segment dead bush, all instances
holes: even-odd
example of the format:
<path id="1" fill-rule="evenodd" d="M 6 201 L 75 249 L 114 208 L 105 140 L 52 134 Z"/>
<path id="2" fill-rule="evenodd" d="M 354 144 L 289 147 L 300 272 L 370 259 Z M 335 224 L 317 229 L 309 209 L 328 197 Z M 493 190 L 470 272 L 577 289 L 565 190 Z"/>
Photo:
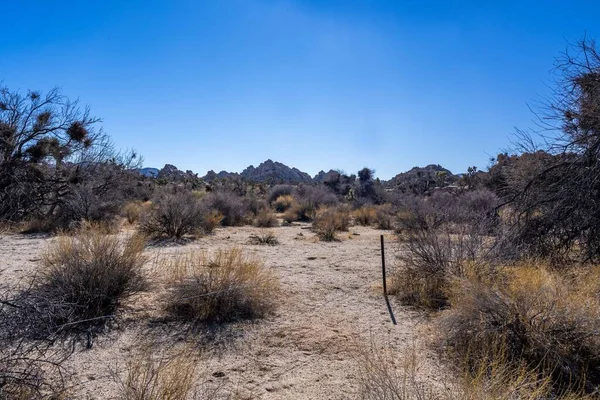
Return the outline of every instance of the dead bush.
<path id="1" fill-rule="evenodd" d="M 443 336 L 442 343 L 469 372 L 488 370 L 491 360 L 499 364 L 506 365 L 516 371 L 523 367 L 536 373 L 539 379 L 548 380 L 553 391 L 558 394 L 588 393 L 597 392 L 600 382 L 600 301 L 596 295 L 573 283 L 572 279 L 539 265 L 523 264 L 501 270 L 497 277 L 485 279 L 469 277 L 453 281 L 450 293 L 451 308 L 444 313 L 440 326 Z M 598 275 L 586 277 L 597 280 Z"/>
<path id="2" fill-rule="evenodd" d="M 363 206 L 353 212 L 354 219 L 357 224 L 363 226 L 369 226 L 373 224 L 376 218 L 376 209 L 371 206 Z"/>
<path id="3" fill-rule="evenodd" d="M 37 339 L 55 336 L 84 334 L 90 347 L 93 335 L 103 329 L 109 321 L 113 319 L 122 301 L 143 290 L 148 286 L 142 272 L 142 267 L 146 260 L 142 253 L 144 246 L 144 239 L 138 235 L 132 236 L 123 243 L 116 237 L 103 235 L 93 231 L 84 231 L 75 237 L 69 236 L 59 236 L 43 256 L 43 266 L 31 287 L 21 292 L 15 300 L 17 307 L 12 319 L 25 321 L 26 325 L 17 328 L 25 336 Z"/>
<path id="4" fill-rule="evenodd" d="M 247 222 L 249 210 L 241 197 L 232 192 L 213 192 L 208 194 L 203 198 L 202 202 L 211 210 L 219 212 L 223 217 L 221 223 L 225 226 L 239 226 L 243 225 Z"/>
<path id="5" fill-rule="evenodd" d="M 288 210 L 293 204 L 294 200 L 293 196 L 289 195 L 282 195 L 278 197 L 277 197 L 275 201 L 271 203 L 276 212 L 284 212 Z"/>
<path id="6" fill-rule="evenodd" d="M 223 215 L 216 211 L 209 211 L 202 217 L 201 224 L 202 229 L 205 234 L 209 234 L 213 232 L 216 227 L 220 225 L 223 219 Z"/>
<path id="7" fill-rule="evenodd" d="M 341 231 L 347 231 L 350 223 L 350 214 L 347 209 L 339 208 L 327 208 L 318 212 L 313 222 L 312 228 L 316 233 L 320 240 L 327 241 L 333 241 L 337 239 L 336 232 Z"/>
<path id="8" fill-rule="evenodd" d="M 149 236 L 155 238 L 168 237 L 166 238 L 180 239 L 184 236 L 197 233 L 206 221 L 206 217 L 209 213 L 208 209 L 189 192 L 183 191 L 177 193 L 161 192 L 154 198 L 152 206 L 142 215 L 140 223 L 140 231 Z"/>
<path id="9" fill-rule="evenodd" d="M 269 270 L 265 268 L 262 261 L 254 257 L 245 254 L 239 249 L 235 248 L 228 250 L 220 251 L 215 255 L 211 257 L 205 254 L 190 254 L 187 258 L 187 264 L 181 277 L 173 284 L 165 298 L 166 310 L 173 317 L 188 322 L 210 322 L 221 323 L 244 319 L 261 318 L 274 309 L 276 297 L 278 290 L 278 280 Z"/>
<path id="10" fill-rule="evenodd" d="M 278 221 L 276 217 L 271 210 L 263 210 L 257 215 L 255 219 L 254 224 L 256 227 L 274 227 L 278 225 Z"/>

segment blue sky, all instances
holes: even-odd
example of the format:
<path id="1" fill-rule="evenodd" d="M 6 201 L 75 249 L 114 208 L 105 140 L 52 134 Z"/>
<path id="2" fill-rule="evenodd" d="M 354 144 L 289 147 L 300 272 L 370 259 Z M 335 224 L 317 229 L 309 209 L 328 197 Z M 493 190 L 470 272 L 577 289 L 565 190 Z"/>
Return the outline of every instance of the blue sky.
<path id="1" fill-rule="evenodd" d="M 485 168 L 489 158 L 508 146 L 513 128 L 533 126 L 528 105 L 547 93 L 554 59 L 566 48 L 566 43 L 586 35 L 599 38 L 600 3 L 596 1 L 332 1 L 286 0 L 138 1 L 53 1 L 3 0 L 0 8 L 3 36 L 0 42 L 0 82 L 12 89 L 47 89 L 59 85 L 68 97 L 79 97 L 103 122 L 104 129 L 120 147 L 137 149 L 144 157 L 146 166 L 162 167 L 166 162 L 204 174 L 208 169 L 238 171 L 269 158 L 314 174 L 321 169 L 339 168 L 352 173 L 365 166 L 374 168 L 380 178 L 387 179 L 414 166 L 438 163 L 458 173 L 473 165 Z"/>

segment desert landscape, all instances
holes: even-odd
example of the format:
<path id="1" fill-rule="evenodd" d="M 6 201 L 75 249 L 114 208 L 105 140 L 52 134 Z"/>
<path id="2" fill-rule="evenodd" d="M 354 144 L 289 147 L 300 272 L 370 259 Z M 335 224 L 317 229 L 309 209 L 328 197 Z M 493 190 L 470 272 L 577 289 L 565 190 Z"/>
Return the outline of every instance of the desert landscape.
<path id="1" fill-rule="evenodd" d="M 600 50 L 594 38 L 600 6 L 590 1 L 490 3 L 277 0 L 46 2 L 33 0 L 1 3 L 4 39 L 0 40 L 0 400 L 285 400 L 587 400 L 600 399 Z"/>

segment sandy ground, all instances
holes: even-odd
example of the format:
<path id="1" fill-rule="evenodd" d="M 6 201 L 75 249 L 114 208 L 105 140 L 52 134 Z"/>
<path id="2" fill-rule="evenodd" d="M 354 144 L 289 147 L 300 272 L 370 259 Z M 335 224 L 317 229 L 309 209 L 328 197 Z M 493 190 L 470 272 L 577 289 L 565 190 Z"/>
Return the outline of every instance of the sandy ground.
<path id="1" fill-rule="evenodd" d="M 248 244 L 249 236 L 261 230 L 252 227 L 220 228 L 214 234 L 184 245 L 154 246 L 146 250 L 149 256 L 148 274 L 157 274 L 157 259 L 195 249 L 211 251 L 235 246 L 259 255 L 281 279 L 282 295 L 277 313 L 261 321 L 237 323 L 211 335 L 186 332 L 160 322 L 161 307 L 149 293 L 127 303 L 118 328 L 97 339 L 91 349 L 77 349 L 65 365 L 71 376 L 73 398 L 105 399 L 120 398 L 113 374 L 124 370 L 126 361 L 142 342 L 150 340 L 161 342 L 166 346 L 192 341 L 202 350 L 198 379 L 202 387 L 217 389 L 219 398 L 256 399 L 345 399 L 358 397 L 357 362 L 353 347 L 387 346 L 395 352 L 421 346 L 422 315 L 391 301 L 398 324 L 392 325 L 381 291 L 381 260 L 379 234 L 386 235 L 388 266 L 393 270 L 396 245 L 388 232 L 362 227 L 351 227 L 350 231 L 339 235 L 341 241 L 327 243 L 318 241 L 305 223 L 294 226 L 272 228 L 280 243 L 274 247 Z M 52 239 L 44 236 L 10 234 L 0 237 L 0 267 L 3 282 L 13 285 L 34 274 L 44 250 Z M 435 362 L 428 353 L 419 351 L 426 367 L 418 372 L 423 380 L 437 380 Z"/>

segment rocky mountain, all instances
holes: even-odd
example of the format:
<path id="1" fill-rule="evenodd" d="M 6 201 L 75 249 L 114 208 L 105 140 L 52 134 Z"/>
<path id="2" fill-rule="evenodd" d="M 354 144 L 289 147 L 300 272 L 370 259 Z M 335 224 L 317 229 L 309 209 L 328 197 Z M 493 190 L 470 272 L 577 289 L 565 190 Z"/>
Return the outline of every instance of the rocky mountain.
<path id="1" fill-rule="evenodd" d="M 240 176 L 245 179 L 257 182 L 282 183 L 311 183 L 312 179 L 310 175 L 295 168 L 291 168 L 279 162 L 273 162 L 272 160 L 268 159 L 257 167 L 251 165 L 242 172 Z"/>
<path id="2" fill-rule="evenodd" d="M 433 188 L 438 187 L 444 187 L 454 183 L 460 178 L 449 170 L 439 165 L 431 164 L 424 167 L 415 167 L 408 171 L 397 175 L 384 183 L 384 187 L 389 190 L 395 190 L 405 192 L 420 194 L 424 193 Z"/>

